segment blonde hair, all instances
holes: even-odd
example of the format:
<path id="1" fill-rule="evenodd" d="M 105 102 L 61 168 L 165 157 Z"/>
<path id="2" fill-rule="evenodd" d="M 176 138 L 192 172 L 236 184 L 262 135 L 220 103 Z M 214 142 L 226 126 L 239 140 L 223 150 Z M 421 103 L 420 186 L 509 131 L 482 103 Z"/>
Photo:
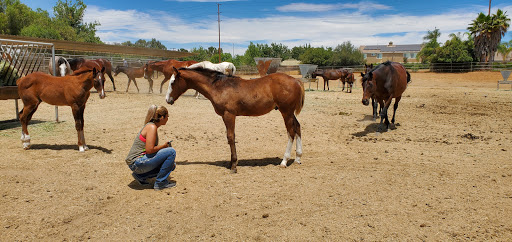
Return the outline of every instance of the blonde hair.
<path id="1" fill-rule="evenodd" d="M 167 115 L 168 115 L 168 109 L 167 111 L 166 107 L 162 106 L 151 105 L 148 110 L 145 120 L 145 123 L 143 124 L 147 124 L 148 122 L 152 122 L 156 123 L 158 122 Z"/>

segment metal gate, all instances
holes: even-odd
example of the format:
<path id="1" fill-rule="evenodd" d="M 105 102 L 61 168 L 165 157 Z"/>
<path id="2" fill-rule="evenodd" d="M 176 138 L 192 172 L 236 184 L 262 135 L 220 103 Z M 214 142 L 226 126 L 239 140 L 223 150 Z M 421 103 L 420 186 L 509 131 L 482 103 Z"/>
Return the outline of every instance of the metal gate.
<path id="1" fill-rule="evenodd" d="M 15 99 L 16 115 L 16 119 L 19 119 L 18 104 L 18 100 L 19 98 L 16 85 L 16 80 L 33 72 L 46 70 L 48 65 L 48 61 L 54 61 L 55 51 L 53 43 L 32 42 L 16 40 L 0 39 L 0 100 Z M 56 108 L 56 119 L 58 120 L 57 106 Z M 52 64 L 55 68 L 55 63 Z"/>

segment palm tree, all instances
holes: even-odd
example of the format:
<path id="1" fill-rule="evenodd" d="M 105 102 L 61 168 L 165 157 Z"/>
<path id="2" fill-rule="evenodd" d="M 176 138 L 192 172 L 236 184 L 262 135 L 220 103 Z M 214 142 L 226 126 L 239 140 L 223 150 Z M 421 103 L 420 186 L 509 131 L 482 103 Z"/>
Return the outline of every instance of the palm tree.
<path id="1" fill-rule="evenodd" d="M 510 25 L 510 20 L 507 16 L 502 10 L 498 9 L 496 14 L 488 15 L 483 14 L 485 13 L 480 13 L 476 19 L 471 23 L 468 29 L 474 38 L 475 50 L 475 55 L 482 61 L 489 62 L 494 60 L 494 55 L 497 50 L 497 47 L 501 41 L 501 38 L 506 34 L 507 30 Z"/>
<path id="2" fill-rule="evenodd" d="M 512 52 L 512 40 L 508 41 L 510 42 L 501 42 L 497 49 L 498 53 L 502 54 L 503 61 L 506 61 L 506 59 L 510 52 Z"/>

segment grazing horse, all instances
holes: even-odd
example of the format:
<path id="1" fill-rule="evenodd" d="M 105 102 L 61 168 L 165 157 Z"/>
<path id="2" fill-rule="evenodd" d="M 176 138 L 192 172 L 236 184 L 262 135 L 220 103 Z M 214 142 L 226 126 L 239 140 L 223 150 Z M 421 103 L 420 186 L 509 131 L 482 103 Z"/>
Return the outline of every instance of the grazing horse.
<path id="1" fill-rule="evenodd" d="M 284 120 L 288 135 L 288 144 L 282 161 L 280 167 L 286 167 L 287 163 L 291 156 L 291 151 L 294 139 L 296 139 L 296 155 L 295 162 L 300 163 L 300 159 L 302 155 L 302 146 L 300 125 L 295 115 L 299 114 L 303 106 L 305 94 L 304 87 L 302 82 L 288 75 L 281 73 L 273 73 L 260 78 L 247 80 L 236 76 L 232 77 L 227 76 L 220 72 L 202 68 L 193 69 L 181 68 L 179 70 L 175 69 L 176 74 L 174 82 L 171 84 L 172 88 L 169 99 L 165 100 L 172 105 L 187 89 L 193 89 L 198 91 L 211 101 L 215 111 L 224 121 L 227 132 L 227 139 L 231 149 L 231 160 L 229 167 L 233 173 L 237 173 L 237 165 L 238 161 L 235 144 L 235 120 L 236 116 L 259 116 L 267 113 L 276 108 L 280 111 Z"/>
<path id="2" fill-rule="evenodd" d="M 114 76 L 116 76 L 121 72 L 125 73 L 127 76 L 129 80 L 128 79 L 128 84 L 126 90 L 127 93 L 131 82 L 132 80 L 138 91 L 139 93 L 139 89 L 138 86 L 136 82 L 136 78 L 139 78 L 144 77 L 144 67 L 139 67 L 137 68 L 133 67 L 117 66 L 114 71 Z M 149 93 L 152 93 L 152 89 L 149 89 Z"/>
<path id="3" fill-rule="evenodd" d="M 160 93 L 162 93 L 163 87 L 163 86 L 171 77 L 174 73 L 174 72 L 173 68 L 177 68 L 186 67 L 190 66 L 190 65 L 198 63 L 197 61 L 179 61 L 171 59 L 172 60 L 168 60 L 156 62 L 148 62 L 148 63 L 144 65 L 144 78 L 148 79 L 150 86 L 151 91 L 152 93 L 153 81 L 151 78 L 151 76 L 154 71 L 158 71 L 164 74 L 164 79 L 161 83 L 160 89 Z"/>
<path id="4" fill-rule="evenodd" d="M 88 149 L 85 141 L 83 127 L 84 129 L 84 111 L 86 103 L 90 95 L 90 90 L 93 86 L 97 90 L 101 99 L 105 98 L 105 93 L 103 87 L 104 71 L 104 67 L 100 70 L 93 68 L 84 67 L 76 71 L 71 75 L 60 77 L 55 77 L 45 73 L 39 72 L 35 72 L 28 75 L 17 80 L 18 93 L 24 104 L 23 109 L 19 112 L 22 129 L 21 141 L 24 149 L 30 148 L 30 137 L 28 131 L 27 126 L 33 115 L 42 101 L 52 105 L 63 106 L 70 106 L 72 110 L 75 121 L 75 126 L 77 131 L 79 151 L 83 152 Z"/>
<path id="5" fill-rule="evenodd" d="M 373 109 L 372 115 L 372 119 L 375 121 L 380 113 L 382 107 L 382 105 L 378 111 L 378 102 L 375 101 L 375 97 L 373 96 L 371 96 L 372 106 L 372 111 Z M 373 69 L 373 64 L 367 65 L 366 63 L 364 69 L 365 73 L 361 72 L 361 76 L 363 79 L 365 75 Z M 365 90 L 365 84 L 362 80 L 363 93 Z"/>
<path id="6" fill-rule="evenodd" d="M 222 73 L 229 76 L 234 76 L 236 72 L 236 68 L 233 63 L 229 62 L 222 62 L 218 64 L 215 64 L 209 61 L 204 61 L 189 66 L 188 68 L 190 69 L 194 69 L 199 67 L 214 70 Z M 168 98 L 170 94 L 171 88 L 171 83 L 169 83 L 168 92 L 167 90 L 166 98 Z M 199 98 L 200 94 L 197 90 L 193 97 Z M 171 76 L 171 82 L 174 77 L 175 76 Z"/>
<path id="7" fill-rule="evenodd" d="M 61 76 L 71 75 L 73 72 L 68 61 L 65 58 L 61 56 L 55 56 L 55 58 L 56 72 L 57 72 L 55 76 Z M 50 75 L 54 75 L 53 70 L 53 63 L 51 60 L 49 63 L 49 71 Z"/>
<path id="8" fill-rule="evenodd" d="M 70 66 L 73 71 L 75 71 L 81 68 L 85 63 L 90 62 L 95 62 L 100 65 L 100 69 L 105 66 L 105 72 L 109 77 L 112 82 L 114 91 L 116 90 L 114 79 L 112 75 L 112 66 L 109 60 L 103 59 L 88 60 L 83 58 L 74 58 L 69 61 Z"/>
<path id="9" fill-rule="evenodd" d="M 391 121 L 392 125 L 391 128 L 394 129 L 395 115 L 401 97 L 411 79 L 408 71 L 406 71 L 405 67 L 399 63 L 395 62 L 386 61 L 365 74 L 362 80 L 364 88 L 362 103 L 367 106 L 369 103 L 368 99 L 374 96 L 382 108 L 380 126 L 379 130 L 386 130 L 390 124 L 387 113 L 389 107 L 394 97 L 395 99 L 393 116 Z M 385 127 L 383 127 L 383 120 L 385 120 Z"/>
<path id="10" fill-rule="evenodd" d="M 334 80 L 341 79 L 343 83 L 345 78 L 344 72 L 338 69 L 329 69 L 327 70 L 315 70 L 312 74 L 312 78 L 317 78 L 315 77 L 320 76 L 323 78 L 324 82 L 324 90 L 325 92 L 325 87 L 327 83 L 327 88 L 329 91 L 329 80 Z"/>

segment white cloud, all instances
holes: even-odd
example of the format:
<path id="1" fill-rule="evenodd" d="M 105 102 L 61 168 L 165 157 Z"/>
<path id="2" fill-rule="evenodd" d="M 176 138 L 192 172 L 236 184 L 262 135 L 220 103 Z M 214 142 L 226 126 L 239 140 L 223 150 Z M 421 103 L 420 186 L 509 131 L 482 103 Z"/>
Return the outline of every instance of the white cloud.
<path id="1" fill-rule="evenodd" d="M 385 5 L 369 2 L 360 2 L 355 4 L 350 3 L 342 4 L 344 3 L 334 4 L 321 4 L 299 3 L 294 3 L 278 7 L 277 10 L 284 12 L 325 12 L 342 10 L 346 9 L 369 10 L 387 10 L 392 8 Z"/>
<path id="2" fill-rule="evenodd" d="M 294 17 L 286 16 L 276 16 L 261 18 L 223 18 L 221 25 L 221 36 L 222 48 L 231 53 L 233 48 L 233 42 L 236 46 L 234 54 L 243 54 L 250 40 L 257 43 L 281 43 L 290 47 L 307 44 L 317 47 L 322 46 L 329 46 L 333 47 L 346 41 L 350 41 L 355 46 L 364 45 L 387 44 L 390 40 L 397 44 L 415 44 L 422 43 L 427 30 L 440 29 L 442 34 L 439 42 L 447 41 L 449 33 L 465 32 L 468 25 L 476 16 L 477 10 L 464 9 L 460 11 L 454 11 L 432 15 L 418 16 L 393 14 L 377 16 L 367 15 L 359 11 L 340 13 L 333 13 L 326 17 L 319 18 L 299 16 Z M 97 35 L 105 42 L 121 42 L 155 38 L 163 43 L 169 48 L 183 48 L 218 46 L 218 28 L 217 21 L 186 22 L 166 12 L 159 12 L 143 13 L 136 10 L 127 10 L 123 11 L 99 8 L 95 6 L 88 6 L 84 18 L 85 22 L 99 21 L 102 25 L 98 27 Z M 501 9 L 511 9 L 511 6 L 505 6 Z"/>

